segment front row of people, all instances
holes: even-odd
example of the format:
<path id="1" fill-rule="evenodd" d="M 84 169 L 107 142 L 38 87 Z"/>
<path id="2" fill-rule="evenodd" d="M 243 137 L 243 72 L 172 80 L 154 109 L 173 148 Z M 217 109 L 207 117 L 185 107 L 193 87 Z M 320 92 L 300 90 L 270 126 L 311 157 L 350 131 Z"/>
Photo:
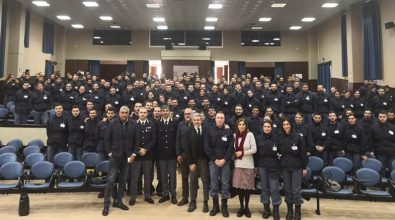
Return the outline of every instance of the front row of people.
<path id="1" fill-rule="evenodd" d="M 158 202 L 164 202 L 171 199 L 172 204 L 177 204 L 176 193 L 176 162 L 180 161 L 189 168 L 189 185 L 190 199 L 188 212 L 193 212 L 197 207 L 196 203 L 198 187 L 198 178 L 201 177 L 203 189 L 203 212 L 209 212 L 208 202 L 210 194 L 212 198 L 213 205 L 209 215 L 214 216 L 222 211 L 223 217 L 229 217 L 227 201 L 231 198 L 231 184 L 238 194 L 240 205 L 237 216 L 251 217 L 249 206 L 250 194 L 255 188 L 255 164 L 257 164 L 262 186 L 261 195 L 261 201 L 264 206 L 263 218 L 267 218 L 271 215 L 270 206 L 270 198 L 273 205 L 273 219 L 280 219 L 279 208 L 281 201 L 279 190 L 280 170 L 284 180 L 285 199 L 288 209 L 286 220 L 301 219 L 301 206 L 302 202 L 301 191 L 302 178 L 307 174 L 307 153 L 303 138 L 293 131 L 291 122 L 286 119 L 281 123 L 282 132 L 278 135 L 273 130 L 273 123 L 268 120 L 263 123 L 262 134 L 256 137 L 249 131 L 248 124 L 245 118 L 241 118 L 236 121 L 235 133 L 225 124 L 225 116 L 221 111 L 216 114 L 214 124 L 210 126 L 203 123 L 199 113 L 194 113 L 190 118 L 190 123 L 186 124 L 182 139 L 183 151 L 178 158 L 171 152 L 176 151 L 174 141 L 169 144 L 169 140 L 175 140 L 179 137 L 166 138 L 170 135 L 176 135 L 178 121 L 173 121 L 166 113 L 166 108 L 162 109 L 162 118 L 155 122 L 147 120 L 144 116 L 146 109 L 141 107 L 137 123 L 131 119 L 128 107 L 122 106 L 119 112 L 119 117 L 109 122 L 104 141 L 110 162 L 110 169 L 107 179 L 107 184 L 104 195 L 104 208 L 102 213 L 105 217 L 109 214 L 110 199 L 115 181 L 118 175 L 119 187 L 115 201 L 114 206 L 124 210 L 130 209 L 122 201 L 127 179 L 127 170 L 131 168 L 131 196 L 129 205 L 133 206 L 136 202 L 137 192 L 137 182 L 142 168 L 144 176 L 144 196 L 146 202 L 153 204 L 151 197 L 151 185 L 153 146 L 157 146 L 156 153 L 161 154 L 158 158 L 164 195 Z M 221 194 L 221 206 L 219 202 L 219 194 Z M 183 197 L 183 201 L 188 199 Z"/>

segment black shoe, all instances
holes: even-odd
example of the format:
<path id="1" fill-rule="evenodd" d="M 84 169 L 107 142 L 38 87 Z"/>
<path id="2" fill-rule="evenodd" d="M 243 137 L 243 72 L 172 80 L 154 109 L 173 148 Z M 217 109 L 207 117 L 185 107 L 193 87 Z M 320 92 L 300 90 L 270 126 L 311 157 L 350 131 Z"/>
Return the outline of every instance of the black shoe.
<path id="1" fill-rule="evenodd" d="M 227 203 L 227 199 L 222 199 L 221 208 L 222 213 L 223 217 L 227 218 L 228 216 L 229 218 L 229 215 Z"/>
<path id="2" fill-rule="evenodd" d="M 159 197 L 163 197 L 164 193 L 163 195 L 163 192 L 157 192 L 157 196 Z"/>
<path id="3" fill-rule="evenodd" d="M 244 213 L 247 218 L 251 218 L 251 213 L 249 209 L 250 208 L 245 208 Z"/>
<path id="4" fill-rule="evenodd" d="M 103 216 L 107 216 L 109 213 L 109 206 L 108 208 L 107 206 L 103 208 L 102 214 Z"/>
<path id="5" fill-rule="evenodd" d="M 197 207 L 196 206 L 196 202 L 194 201 L 192 201 L 189 203 L 188 212 L 193 212 Z"/>
<path id="6" fill-rule="evenodd" d="M 119 202 L 121 203 L 117 203 L 116 207 L 123 210 L 129 210 L 129 207 L 124 204 L 125 203 Z"/>
<path id="7" fill-rule="evenodd" d="M 167 201 L 171 199 L 170 198 L 169 195 L 165 195 L 167 196 L 163 196 L 159 201 L 159 203 L 162 203 Z"/>
<path id="8" fill-rule="evenodd" d="M 301 205 L 295 205 L 295 211 L 294 220 L 301 220 Z"/>
<path id="9" fill-rule="evenodd" d="M 173 204 L 177 204 L 177 199 L 174 195 L 174 197 L 171 197 L 171 203 Z"/>
<path id="10" fill-rule="evenodd" d="M 219 203 L 218 198 L 213 198 L 213 207 L 211 211 L 210 212 L 210 216 L 214 216 L 219 213 L 220 209 L 219 208 Z"/>
<path id="11" fill-rule="evenodd" d="M 129 201 L 129 205 L 132 206 L 134 206 L 136 202 L 136 200 L 134 199 L 130 199 Z"/>
<path id="12" fill-rule="evenodd" d="M 203 211 L 202 209 L 203 213 L 205 213 L 209 212 L 208 203 L 207 201 L 204 201 L 203 207 Z"/>
<path id="13" fill-rule="evenodd" d="M 270 205 L 268 204 L 264 204 L 263 218 L 266 219 L 268 219 L 269 218 L 271 214 L 270 211 Z"/>
<path id="14" fill-rule="evenodd" d="M 293 204 L 287 204 L 287 211 L 286 220 L 293 220 Z"/>
<path id="15" fill-rule="evenodd" d="M 98 194 L 98 198 L 103 198 L 104 196 L 104 192 L 102 191 L 101 190 Z"/>
<path id="16" fill-rule="evenodd" d="M 145 202 L 146 202 L 150 204 L 154 204 L 154 200 L 151 198 L 145 198 Z"/>
<path id="17" fill-rule="evenodd" d="M 279 205 L 273 205 L 273 220 L 280 220 L 279 207 Z"/>
<path id="18" fill-rule="evenodd" d="M 182 205 L 188 204 L 188 200 L 187 199 L 183 199 L 179 202 L 178 202 L 177 206 L 184 206 Z"/>
<path id="19" fill-rule="evenodd" d="M 244 209 L 242 208 L 240 208 L 237 213 L 237 217 L 242 217 L 244 213 Z"/>

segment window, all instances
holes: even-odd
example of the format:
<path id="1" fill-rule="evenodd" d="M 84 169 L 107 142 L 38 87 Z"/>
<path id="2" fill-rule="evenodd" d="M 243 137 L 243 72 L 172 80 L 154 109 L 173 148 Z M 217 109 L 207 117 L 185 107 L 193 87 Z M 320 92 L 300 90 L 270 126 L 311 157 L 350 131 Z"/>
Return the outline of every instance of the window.
<path id="1" fill-rule="evenodd" d="M 210 46 L 222 46 L 222 31 L 186 31 L 178 30 L 176 31 L 172 30 L 168 31 L 164 30 L 152 30 L 150 33 L 150 46 L 164 46 L 168 45 L 179 46 L 199 46 L 203 45 Z"/>
<path id="2" fill-rule="evenodd" d="M 95 30 L 93 34 L 93 45 L 131 45 L 132 41 L 132 37 L 131 32 L 130 30 Z"/>
<path id="3" fill-rule="evenodd" d="M 210 46 L 222 46 L 222 32 L 220 31 L 186 31 L 186 45 L 189 46 L 197 46 L 205 44 L 205 45 Z"/>
<path id="4" fill-rule="evenodd" d="M 150 33 L 150 45 L 153 46 L 164 46 L 169 44 L 178 45 L 185 45 L 185 35 L 184 31 L 168 31 L 156 30 L 152 30 Z"/>
<path id="5" fill-rule="evenodd" d="M 281 46 L 281 39 L 280 32 L 260 31 L 242 31 L 241 34 L 241 45 L 244 46 L 260 46 L 273 47 L 277 47 Z"/>

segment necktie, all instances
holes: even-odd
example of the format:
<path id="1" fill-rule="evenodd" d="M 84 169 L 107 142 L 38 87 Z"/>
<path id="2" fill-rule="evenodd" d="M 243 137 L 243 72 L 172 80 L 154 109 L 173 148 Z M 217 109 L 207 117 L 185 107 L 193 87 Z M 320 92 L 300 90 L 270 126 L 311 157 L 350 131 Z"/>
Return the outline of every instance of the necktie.
<path id="1" fill-rule="evenodd" d="M 200 137 L 201 133 L 200 128 L 198 128 L 198 134 Z"/>

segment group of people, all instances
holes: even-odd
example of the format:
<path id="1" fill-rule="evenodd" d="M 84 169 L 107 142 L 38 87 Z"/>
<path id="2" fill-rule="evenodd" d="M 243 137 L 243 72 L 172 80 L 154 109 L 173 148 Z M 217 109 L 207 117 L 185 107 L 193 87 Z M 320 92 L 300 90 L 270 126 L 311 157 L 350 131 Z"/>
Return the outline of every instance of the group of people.
<path id="1" fill-rule="evenodd" d="M 287 219 L 301 219 L 301 189 L 302 178 L 307 175 L 307 163 L 309 155 L 321 157 L 326 165 L 331 165 L 336 157 L 348 157 L 353 161 L 354 171 L 361 167 L 361 161 L 373 156 L 383 162 L 383 176 L 395 157 L 395 115 L 392 107 L 395 101 L 389 88 L 376 86 L 375 82 L 365 81 L 363 86 L 354 92 L 346 91 L 342 93 L 334 88 L 327 92 L 322 85 L 318 85 L 316 92 L 310 91 L 309 85 L 292 76 L 286 81 L 280 76 L 273 79 L 266 77 L 253 77 L 249 74 L 232 77 L 229 83 L 224 80 L 214 83 L 213 78 L 189 74 L 173 79 L 151 79 L 146 73 L 138 80 L 135 74 L 124 73 L 114 78 L 110 82 L 88 74 L 67 74 L 65 78 L 53 74 L 47 79 L 40 75 L 34 78 L 25 73 L 19 80 L 11 76 L 7 78 L 5 104 L 15 112 L 15 123 L 24 123 L 31 112 L 37 122 L 46 124 L 48 137 L 47 159 L 52 161 L 55 153 L 69 151 L 76 159 L 80 159 L 83 152 L 96 151 L 104 159 L 110 159 L 110 170 L 107 177 L 107 186 L 105 190 L 103 215 L 108 215 L 114 182 L 119 180 L 114 206 L 126 210 L 130 209 L 121 200 L 126 189 L 130 196 L 129 205 L 134 206 L 140 190 L 144 189 L 144 201 L 153 205 L 152 193 L 156 190 L 161 197 L 159 203 L 169 201 L 180 206 L 188 204 L 188 212 L 193 212 L 197 207 L 196 203 L 199 176 L 203 187 L 203 210 L 213 216 L 221 212 L 224 217 L 229 217 L 227 202 L 231 197 L 231 188 L 238 194 L 240 205 L 237 216 L 251 217 L 249 206 L 250 194 L 255 188 L 255 177 L 259 176 L 261 180 L 261 201 L 263 205 L 263 218 L 279 219 L 279 206 L 282 202 L 279 192 L 281 178 L 284 184 L 285 200 L 287 207 Z M 176 196 L 176 172 L 177 166 L 182 170 L 182 199 L 178 202 Z M 158 186 L 153 188 L 154 165 L 157 169 Z M 208 206 L 209 194 L 212 198 L 212 210 Z M 219 199 L 221 193 L 221 205 Z"/>

